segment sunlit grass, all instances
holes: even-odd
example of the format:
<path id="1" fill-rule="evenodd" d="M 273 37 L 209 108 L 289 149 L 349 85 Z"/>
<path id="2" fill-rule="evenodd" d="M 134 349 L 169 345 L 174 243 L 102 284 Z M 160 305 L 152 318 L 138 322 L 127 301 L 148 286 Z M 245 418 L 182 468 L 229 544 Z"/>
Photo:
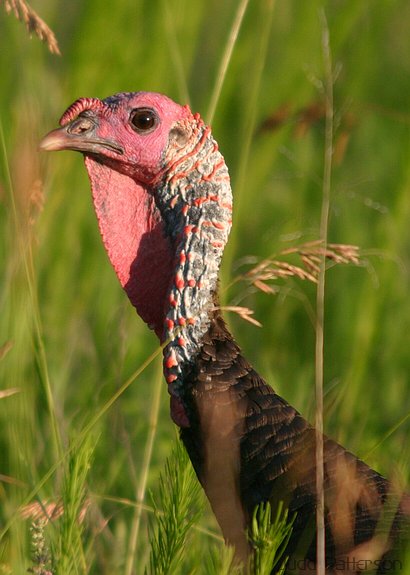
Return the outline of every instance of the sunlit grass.
<path id="1" fill-rule="evenodd" d="M 410 153 L 408 97 L 410 90 L 410 10 L 405 0 L 379 3 L 377 11 L 361 0 L 342 3 L 324 1 L 194 2 L 183 0 L 106 4 L 92 0 L 82 4 L 47 0 L 34 7 L 56 33 L 63 56 L 52 56 L 36 38 L 30 40 L 20 22 L 0 11 L 0 119 L 3 130 L 0 176 L 0 306 L 0 490 L 1 514 L 0 573 L 22 574 L 34 566 L 30 522 L 20 515 L 25 505 L 69 498 L 71 484 L 75 493 L 64 524 L 60 518 L 45 525 L 44 535 L 52 553 L 72 559 L 71 546 L 80 545 L 73 567 L 80 572 L 142 575 L 149 562 L 150 545 L 147 526 L 155 518 L 149 492 L 158 493 L 158 478 L 175 437 L 164 383 L 161 390 L 155 358 L 162 350 L 126 300 L 102 248 L 89 196 L 89 186 L 80 157 L 67 154 L 40 159 L 36 147 L 39 136 L 56 125 L 60 113 L 79 95 L 105 96 L 120 90 L 156 90 L 189 102 L 193 110 L 212 117 L 213 131 L 231 171 L 236 206 L 234 228 L 222 272 L 223 304 L 248 307 L 263 325 L 261 330 L 231 313 L 227 317 L 246 355 L 275 389 L 313 421 L 314 411 L 315 286 L 296 278 L 276 280 L 274 294 L 264 294 L 250 283 L 232 281 L 244 256 L 259 261 L 319 238 L 326 117 L 321 113 L 323 73 L 320 9 L 326 13 L 334 68 L 339 72 L 334 84 L 334 152 L 328 234 L 330 243 L 358 245 L 365 255 L 361 266 L 337 266 L 326 273 L 324 351 L 324 429 L 384 474 L 408 480 L 410 414 L 408 333 L 410 328 L 409 284 L 410 276 Z M 232 573 L 232 556 L 215 537 L 218 530 L 208 509 L 190 539 L 191 556 L 183 559 L 200 573 Z M 84 497 L 89 501 L 84 521 L 76 532 L 75 515 Z"/>

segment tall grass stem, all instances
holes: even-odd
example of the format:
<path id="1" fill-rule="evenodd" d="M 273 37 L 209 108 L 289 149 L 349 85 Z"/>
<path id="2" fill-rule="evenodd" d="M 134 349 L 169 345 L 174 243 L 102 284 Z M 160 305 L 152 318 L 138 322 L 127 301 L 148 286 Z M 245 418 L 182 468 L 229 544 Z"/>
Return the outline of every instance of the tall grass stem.
<path id="1" fill-rule="evenodd" d="M 177 83 L 181 100 L 190 106 L 190 100 L 189 91 L 180 48 L 178 43 L 178 39 L 175 27 L 175 22 L 173 13 L 170 8 L 168 0 L 163 0 L 162 4 L 163 8 L 163 18 L 165 30 L 168 39 L 168 43 L 170 50 L 170 54 L 173 61 L 177 80 Z"/>
<path id="2" fill-rule="evenodd" d="M 23 232 L 24 222 L 21 221 L 16 203 L 13 182 L 11 174 L 3 128 L 0 120 L 0 136 L 3 159 L 13 216 L 15 232 L 15 236 L 17 243 L 19 256 L 22 261 L 31 305 L 33 326 L 34 326 L 34 339 L 33 346 L 35 350 L 35 355 L 42 384 L 43 384 L 51 426 L 52 434 L 52 444 L 54 449 L 55 459 L 60 459 L 63 453 L 59 429 L 57 421 L 55 405 L 49 375 L 47 359 L 43 335 L 43 331 L 38 296 L 36 288 L 37 284 L 35 276 L 35 268 L 33 259 L 32 244 L 32 238 L 29 231 Z"/>
<path id="3" fill-rule="evenodd" d="M 316 295 L 316 328 L 315 351 L 315 384 L 316 406 L 315 415 L 316 437 L 316 479 L 317 501 L 316 519 L 317 537 L 317 575 L 325 575 L 325 533 L 324 510 L 324 456 L 323 425 L 323 389 L 324 367 L 324 333 L 326 260 L 324 253 L 320 259 L 320 267 Z M 322 45 L 324 69 L 325 124 L 324 159 L 322 197 L 320 225 L 320 238 L 325 251 L 327 246 L 330 202 L 333 144 L 333 85 L 332 66 L 328 27 L 325 13 L 321 10 L 320 15 L 322 27 Z"/>
<path id="4" fill-rule="evenodd" d="M 220 94 L 221 94 L 222 88 L 229 64 L 231 60 L 234 47 L 238 37 L 239 32 L 248 4 L 250 0 L 241 0 L 238 6 L 235 16 L 220 63 L 214 88 L 212 92 L 210 102 L 207 113 L 205 117 L 207 123 L 212 124 Z"/>
<path id="5" fill-rule="evenodd" d="M 154 351 L 102 407 L 72 442 L 71 444 L 58 460 L 50 468 L 47 472 L 37 483 L 25 498 L 17 511 L 6 523 L 0 531 L 0 541 L 1 541 L 19 516 L 24 507 L 30 503 L 40 490 L 53 475 L 65 460 L 71 452 L 78 448 L 83 441 L 101 418 L 111 407 L 115 402 L 125 391 L 139 376 L 155 359 L 162 351 L 163 347 L 168 343 L 166 341 Z"/>
<path id="6" fill-rule="evenodd" d="M 262 76 L 268 50 L 275 0 L 267 0 L 262 11 L 263 17 L 263 23 L 258 40 L 258 46 L 255 57 L 255 64 L 253 70 L 253 74 L 249 81 L 250 90 L 248 107 L 245 114 L 242 143 L 238 165 L 239 167 L 236 177 L 235 192 L 236 217 L 240 219 L 239 215 L 241 204 L 240 198 L 245 188 L 246 176 L 248 169 L 251 147 L 257 119 L 257 114 L 259 109 L 258 102 L 261 86 Z M 230 270 L 235 247 L 237 241 L 238 227 L 234 226 L 231 232 L 229 244 L 224 256 L 225 268 Z"/>
<path id="7" fill-rule="evenodd" d="M 145 448 L 143 461 L 141 471 L 141 475 L 136 495 L 137 506 L 136 506 L 132 523 L 131 528 L 126 559 L 125 571 L 125 575 L 132 575 L 141 521 L 143 506 L 145 499 L 149 470 L 152 458 L 153 448 L 158 426 L 158 419 L 160 408 L 161 393 L 163 388 L 162 366 L 162 362 L 158 362 L 158 367 L 155 379 L 156 382 L 154 387 L 150 414 L 149 423 L 149 428 Z"/>

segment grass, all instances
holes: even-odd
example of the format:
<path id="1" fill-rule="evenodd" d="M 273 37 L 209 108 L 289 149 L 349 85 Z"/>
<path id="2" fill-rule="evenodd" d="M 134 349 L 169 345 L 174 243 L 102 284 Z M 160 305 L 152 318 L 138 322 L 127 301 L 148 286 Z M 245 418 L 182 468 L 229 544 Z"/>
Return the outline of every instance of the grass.
<path id="1" fill-rule="evenodd" d="M 293 519 L 288 517 L 288 512 L 283 510 L 282 504 L 279 505 L 275 517 L 272 512 L 269 502 L 265 504 L 261 503 L 254 511 L 250 533 L 250 539 L 252 542 L 254 550 L 250 568 L 252 574 L 265 575 L 270 575 L 272 568 L 275 568 L 280 575 L 284 572 L 288 558 L 284 554 L 284 550 L 289 540 L 292 530 Z"/>
<path id="2" fill-rule="evenodd" d="M 235 221 L 222 272 L 223 306 L 249 308 L 262 329 L 242 320 L 237 313 L 227 313 L 233 332 L 251 361 L 277 391 L 314 422 L 315 414 L 315 285 L 298 278 L 270 278 L 271 294 L 265 293 L 245 277 L 248 268 L 320 237 L 326 124 L 321 87 L 329 75 L 323 64 L 322 11 L 327 18 L 333 66 L 333 150 L 327 237 L 329 243 L 359 245 L 362 265 L 335 266 L 325 273 L 323 395 L 325 431 L 384 474 L 404 483 L 409 479 L 410 356 L 408 352 L 410 257 L 410 115 L 408 109 L 410 54 L 410 11 L 407 0 L 381 0 L 376 7 L 369 0 L 331 1 L 265 0 L 258 2 L 176 0 L 119 2 L 114 6 L 91 0 L 85 3 L 44 0 L 32 6 L 55 33 L 62 56 L 53 56 L 35 36 L 31 40 L 20 22 L 0 8 L 0 119 L 2 139 L 0 154 L 0 426 L 0 528 L 0 574 L 24 574 L 28 568 L 79 573 L 143 574 L 149 567 L 152 535 L 161 523 L 160 474 L 176 440 L 165 387 L 159 388 L 159 346 L 125 299 L 103 250 L 92 210 L 87 178 L 80 158 L 72 153 L 42 157 L 37 151 L 38 138 L 56 125 L 59 115 L 77 96 L 105 96 L 120 90 L 148 89 L 164 92 L 212 119 L 213 131 L 229 165 L 235 197 Z M 189 552 L 183 557 L 185 573 L 233 573 L 231 550 L 223 548 L 217 527 L 200 491 L 193 496 L 196 506 L 206 510 L 189 530 Z M 27 519 L 21 509 L 63 502 L 67 513 L 42 525 L 41 519 Z M 65 558 L 53 567 L 41 545 L 54 557 Z M 81 508 L 86 511 L 82 524 L 76 520 Z"/>
<path id="3" fill-rule="evenodd" d="M 324 345 L 325 311 L 326 263 L 326 256 L 323 252 L 319 264 L 319 271 L 316 295 L 315 340 L 315 417 L 316 439 L 316 486 L 317 498 L 316 521 L 317 543 L 317 575 L 325 575 L 325 503 L 324 482 L 325 478 L 324 461 L 324 441 L 323 437 L 324 429 Z M 334 74 L 327 19 L 324 10 L 320 13 L 322 24 L 323 77 L 321 94 L 324 101 L 325 119 L 322 199 L 319 232 L 320 239 L 326 252 L 328 245 L 329 221 L 330 211 L 332 167 L 334 148 L 334 109 L 333 92 Z"/>

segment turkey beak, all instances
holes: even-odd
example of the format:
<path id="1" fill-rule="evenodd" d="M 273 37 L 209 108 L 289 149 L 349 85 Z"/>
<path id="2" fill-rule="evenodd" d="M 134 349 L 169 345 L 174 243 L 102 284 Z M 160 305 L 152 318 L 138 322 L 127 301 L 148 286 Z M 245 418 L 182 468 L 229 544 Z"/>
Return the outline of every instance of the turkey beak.
<path id="1" fill-rule="evenodd" d="M 40 149 L 44 151 L 49 151 L 72 150 L 90 154 L 100 154 L 104 151 L 108 150 L 120 155 L 124 154 L 123 148 L 117 143 L 107 139 L 99 137 L 96 133 L 97 123 L 92 117 L 80 116 L 64 126 L 48 133 L 40 142 Z"/>

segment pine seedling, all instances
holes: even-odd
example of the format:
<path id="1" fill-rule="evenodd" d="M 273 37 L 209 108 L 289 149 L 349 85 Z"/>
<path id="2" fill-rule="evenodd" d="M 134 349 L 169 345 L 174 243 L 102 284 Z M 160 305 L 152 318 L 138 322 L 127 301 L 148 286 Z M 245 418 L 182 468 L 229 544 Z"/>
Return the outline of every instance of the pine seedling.
<path id="1" fill-rule="evenodd" d="M 205 573 L 208 575 L 244 575 L 243 565 L 235 565 L 235 560 L 234 555 L 235 551 L 234 547 L 223 545 L 221 546 L 212 546 L 206 560 L 206 568 Z"/>
<path id="2" fill-rule="evenodd" d="M 185 450 L 180 442 L 178 442 L 166 463 L 164 472 L 160 475 L 158 497 L 154 499 L 155 517 L 155 522 L 150 532 L 150 542 L 151 548 L 148 569 L 145 571 L 146 575 L 157 575 L 176 574 L 182 572 L 183 562 L 182 556 L 191 527 L 198 521 L 203 509 L 197 507 L 200 500 L 200 487 Z"/>
<path id="3" fill-rule="evenodd" d="M 252 523 L 249 535 L 250 543 L 254 550 L 250 563 L 250 568 L 249 570 L 252 575 L 270 575 L 273 568 L 276 568 L 276 572 L 281 575 L 284 571 L 288 557 L 283 557 L 283 553 L 290 538 L 294 518 L 289 519 L 288 510 L 283 508 L 283 504 L 281 501 L 277 508 L 276 514 L 273 518 L 270 502 L 265 502 L 256 507 L 253 516 Z"/>

